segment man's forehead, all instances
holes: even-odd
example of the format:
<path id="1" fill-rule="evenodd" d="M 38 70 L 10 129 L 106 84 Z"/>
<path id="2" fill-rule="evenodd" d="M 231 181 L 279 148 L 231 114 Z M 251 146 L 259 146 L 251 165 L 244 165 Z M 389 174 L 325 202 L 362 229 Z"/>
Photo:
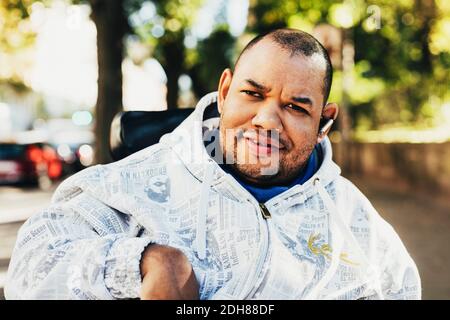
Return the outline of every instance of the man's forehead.
<path id="1" fill-rule="evenodd" d="M 268 39 L 263 39 L 247 50 L 242 54 L 237 65 L 236 64 L 235 72 L 239 70 L 239 68 L 244 67 L 244 69 L 261 68 L 266 66 L 276 68 L 277 66 L 285 61 L 283 58 L 291 59 L 297 62 L 299 66 L 307 66 L 314 69 L 319 72 L 321 71 L 326 72 L 327 64 L 325 58 L 319 52 L 315 52 L 308 56 L 305 55 L 300 52 L 295 52 L 283 47 L 272 40 Z M 256 63 L 261 61 L 266 63 L 256 65 Z"/>
<path id="2" fill-rule="evenodd" d="M 325 71 L 326 71 L 327 66 L 325 58 L 319 53 L 314 53 L 310 56 L 305 58 L 308 59 L 318 70 Z"/>

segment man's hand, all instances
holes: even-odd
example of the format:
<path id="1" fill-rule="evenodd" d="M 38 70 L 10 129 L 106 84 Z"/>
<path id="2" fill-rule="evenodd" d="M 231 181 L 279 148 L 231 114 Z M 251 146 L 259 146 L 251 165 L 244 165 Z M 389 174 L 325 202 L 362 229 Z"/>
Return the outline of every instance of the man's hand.
<path id="1" fill-rule="evenodd" d="M 146 300 L 188 300 L 199 299 L 199 286 L 191 265 L 187 258 L 180 250 L 167 246 L 152 244 L 147 247 L 142 256 L 140 266 L 142 278 L 141 299 Z"/>

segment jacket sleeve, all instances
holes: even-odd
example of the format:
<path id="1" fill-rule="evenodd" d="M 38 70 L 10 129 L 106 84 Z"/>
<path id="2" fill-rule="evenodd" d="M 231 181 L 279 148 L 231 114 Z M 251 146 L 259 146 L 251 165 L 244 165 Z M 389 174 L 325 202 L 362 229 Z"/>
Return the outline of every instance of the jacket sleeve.
<path id="1" fill-rule="evenodd" d="M 384 299 L 393 300 L 420 300 L 422 295 L 421 285 L 421 281 L 417 267 L 398 235 L 390 224 L 379 217 L 379 223 L 380 227 L 379 232 L 383 233 L 380 237 L 380 241 L 378 245 L 379 254 L 380 277 L 381 287 Z"/>
<path id="2" fill-rule="evenodd" d="M 396 231 L 388 222 L 384 220 L 366 197 L 359 191 L 363 202 L 362 206 L 370 217 L 371 223 L 371 237 L 374 237 L 372 247 L 373 253 L 370 255 L 373 256 L 377 271 L 379 283 L 379 290 L 382 295 L 376 294 L 368 299 L 407 300 L 417 300 L 421 299 L 421 281 L 417 267 Z"/>
<path id="3" fill-rule="evenodd" d="M 376 269 L 377 289 L 373 288 L 369 289 L 362 299 L 411 300 L 421 299 L 421 281 L 417 267 L 396 231 L 387 221 L 383 219 L 364 194 L 348 180 L 344 179 L 348 188 L 346 201 L 349 203 L 355 203 L 356 212 L 359 214 L 353 218 L 362 218 L 367 219 L 370 227 L 370 236 L 364 241 L 369 241 L 366 245 L 368 257 L 371 263 Z"/>
<path id="4" fill-rule="evenodd" d="M 8 270 L 5 292 L 6 299 L 113 299 L 138 298 L 141 284 L 140 261 L 142 252 L 151 241 L 149 237 L 138 237 L 140 225 L 131 222 L 128 216 L 117 211 L 82 192 L 65 202 L 54 204 L 47 209 L 29 218 L 19 231 L 17 240 Z"/>

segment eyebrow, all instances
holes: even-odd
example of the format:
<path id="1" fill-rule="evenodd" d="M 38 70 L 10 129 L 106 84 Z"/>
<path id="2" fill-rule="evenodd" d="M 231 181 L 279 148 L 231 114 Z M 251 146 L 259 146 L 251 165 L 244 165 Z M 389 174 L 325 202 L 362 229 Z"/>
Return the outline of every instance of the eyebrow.
<path id="1" fill-rule="evenodd" d="M 292 100 L 298 103 L 305 104 L 312 106 L 313 104 L 312 100 L 310 98 L 306 97 L 292 97 Z"/>
<path id="2" fill-rule="evenodd" d="M 245 81 L 250 85 L 264 92 L 269 92 L 271 89 L 268 87 L 264 86 L 264 85 L 259 83 L 252 79 L 246 79 Z M 295 97 L 295 96 L 291 98 L 295 102 L 308 105 L 312 107 L 313 105 L 313 103 L 311 99 L 307 97 Z"/>
<path id="3" fill-rule="evenodd" d="M 271 89 L 259 83 L 254 80 L 250 79 L 246 79 L 245 81 L 252 86 L 260 90 L 265 92 L 269 92 L 270 90 Z"/>

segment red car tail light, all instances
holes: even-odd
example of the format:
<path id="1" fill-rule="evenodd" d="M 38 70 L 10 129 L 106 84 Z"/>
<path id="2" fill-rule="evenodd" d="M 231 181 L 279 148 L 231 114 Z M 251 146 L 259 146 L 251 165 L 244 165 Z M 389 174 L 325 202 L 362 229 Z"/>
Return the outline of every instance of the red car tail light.
<path id="1" fill-rule="evenodd" d="M 33 162 L 36 163 L 42 162 L 43 160 L 43 151 L 39 148 L 35 146 L 29 146 L 27 150 L 27 158 Z"/>
<path id="2" fill-rule="evenodd" d="M 48 175 L 51 179 L 58 178 L 61 176 L 62 172 L 62 166 L 60 162 L 56 161 L 51 161 L 48 166 Z"/>
<path id="3" fill-rule="evenodd" d="M 58 159 L 57 154 L 52 148 L 48 147 L 43 150 L 43 156 L 45 160 L 50 161 L 56 160 Z"/>

